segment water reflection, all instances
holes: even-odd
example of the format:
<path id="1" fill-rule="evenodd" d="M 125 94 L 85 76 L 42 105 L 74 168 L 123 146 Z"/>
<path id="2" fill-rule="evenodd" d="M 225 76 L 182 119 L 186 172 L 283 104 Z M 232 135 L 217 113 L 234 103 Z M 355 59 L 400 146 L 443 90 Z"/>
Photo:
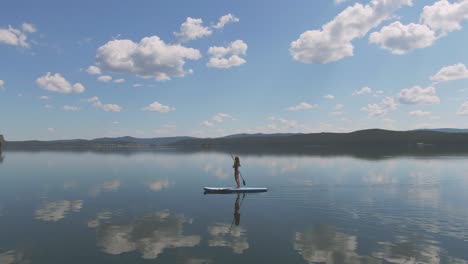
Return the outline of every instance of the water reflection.
<path id="1" fill-rule="evenodd" d="M 169 188 L 173 183 L 169 182 L 170 181 L 166 179 L 164 180 L 155 180 L 146 182 L 146 185 L 153 191 L 159 191 L 163 189 Z"/>
<path id="2" fill-rule="evenodd" d="M 238 192 L 236 198 L 234 205 L 234 211 L 232 223 L 230 225 L 226 223 L 216 223 L 213 225 L 208 227 L 208 232 L 211 236 L 207 244 L 211 247 L 230 247 L 234 253 L 241 254 L 247 249 L 249 248 L 249 244 L 247 241 L 246 230 L 240 226 L 240 210 L 246 194 L 243 194 L 242 201 Z"/>
<path id="3" fill-rule="evenodd" d="M 436 264 L 441 263 L 440 256 L 441 252 L 440 248 L 436 245 L 431 244 L 430 245 L 431 241 L 422 241 L 415 238 L 409 239 L 405 237 L 399 237 L 395 243 L 387 242 L 379 242 L 380 249 L 372 254 L 374 257 L 385 260 L 386 262 L 393 263 L 419 263 Z"/>
<path id="4" fill-rule="evenodd" d="M 58 201 L 49 202 L 44 204 L 39 208 L 35 212 L 35 217 L 36 219 L 48 222 L 55 222 L 65 218 L 65 217 L 69 211 L 75 212 L 79 212 L 83 205 L 83 201 L 81 200 L 70 201 L 66 200 L 62 200 Z"/>
<path id="5" fill-rule="evenodd" d="M 23 263 L 27 263 L 29 262 L 25 261 L 24 256 L 23 254 L 14 250 L 7 250 L 9 251 L 1 252 L 0 250 L 0 264 L 4 264 Z"/>
<path id="6" fill-rule="evenodd" d="M 119 180 L 110 180 L 98 185 L 93 187 L 90 192 L 90 196 L 92 197 L 96 197 L 100 195 L 103 192 L 113 192 L 118 191 L 121 186 L 121 181 Z"/>
<path id="7" fill-rule="evenodd" d="M 354 236 L 339 232 L 333 226 L 325 225 L 317 225 L 313 227 L 296 233 L 295 232 L 293 244 L 295 250 L 309 263 L 382 263 L 378 260 L 367 256 L 361 256 L 356 253 L 357 245 L 357 238 Z"/>
<path id="8" fill-rule="evenodd" d="M 133 251 L 139 251 L 144 259 L 156 259 L 166 248 L 193 247 L 199 244 L 201 239 L 199 235 L 183 235 L 183 228 L 185 224 L 191 224 L 193 220 L 182 215 L 173 214 L 168 210 L 164 210 L 138 218 L 127 224 L 114 225 L 114 224 L 100 222 L 95 225 L 97 230 L 97 244 L 104 253 L 115 255 Z"/>

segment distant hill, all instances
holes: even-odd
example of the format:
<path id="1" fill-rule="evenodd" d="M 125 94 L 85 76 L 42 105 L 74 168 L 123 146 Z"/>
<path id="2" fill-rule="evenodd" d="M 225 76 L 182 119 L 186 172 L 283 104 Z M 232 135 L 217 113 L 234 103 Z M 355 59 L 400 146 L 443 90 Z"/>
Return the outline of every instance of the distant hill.
<path id="1" fill-rule="evenodd" d="M 438 128 L 434 129 L 418 129 L 414 131 L 432 131 L 448 133 L 468 133 L 468 129 L 449 128 L 448 128 Z"/>
<path id="2" fill-rule="evenodd" d="M 299 135 L 303 133 L 279 133 L 269 134 L 257 133 L 251 134 L 244 133 L 240 134 L 237 134 L 229 135 L 221 138 L 240 138 L 259 137 L 277 137 L 286 136 Z"/>
<path id="3" fill-rule="evenodd" d="M 301 147 L 324 146 L 342 147 L 351 146 L 368 146 L 377 147 L 381 146 L 428 145 L 435 145 L 468 146 L 468 133 L 449 133 L 434 131 L 394 131 L 378 129 L 370 129 L 366 130 L 361 130 L 349 133 L 323 133 L 295 134 L 288 136 L 264 136 L 260 137 L 254 136 L 236 137 L 232 138 L 196 139 L 181 140 L 171 145 L 189 147 L 200 146 L 204 147 L 237 146 L 252 146 L 285 147 Z"/>
<path id="4" fill-rule="evenodd" d="M 321 133 L 299 134 L 239 134 L 216 138 L 171 137 L 153 138 L 136 138 L 132 137 L 100 138 L 89 140 L 76 139 L 68 140 L 40 141 L 7 141 L 4 147 L 17 149 L 26 148 L 47 148 L 51 149 L 70 148 L 79 148 L 83 149 L 90 148 L 98 149 L 111 148 L 158 148 L 162 147 L 181 148 L 254 148 L 307 148 L 314 147 L 345 148 L 349 147 L 358 148 L 368 147 L 379 148 L 414 146 L 445 146 L 451 148 L 468 148 L 468 133 L 454 132 L 463 130 L 448 129 L 442 132 L 429 130 L 395 131 L 376 129 L 370 129 L 346 133 Z"/>
<path id="5" fill-rule="evenodd" d="M 150 138 L 137 138 L 126 136 L 125 137 L 107 138 L 98 138 L 90 140 L 79 139 L 63 140 L 41 141 L 36 140 L 22 141 L 7 141 L 4 146 L 9 149 L 16 148 L 51 148 L 55 149 L 64 148 L 104 148 L 127 147 L 157 147 L 166 146 L 182 140 L 196 139 L 192 137 L 172 137 Z"/>

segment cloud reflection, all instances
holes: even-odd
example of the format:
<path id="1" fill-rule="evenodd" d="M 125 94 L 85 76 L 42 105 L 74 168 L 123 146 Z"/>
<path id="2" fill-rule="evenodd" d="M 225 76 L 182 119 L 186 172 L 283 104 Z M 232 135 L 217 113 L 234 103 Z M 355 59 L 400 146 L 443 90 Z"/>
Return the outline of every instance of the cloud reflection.
<path id="1" fill-rule="evenodd" d="M 412 241 L 407 239 L 401 236 L 396 243 L 386 242 L 379 242 L 380 249 L 372 254 L 374 257 L 385 260 L 386 262 L 393 263 L 419 263 L 436 264 L 441 263 L 440 254 L 441 256 L 441 251 L 438 246 L 427 243 L 427 241 Z"/>
<path id="2" fill-rule="evenodd" d="M 199 244 L 201 239 L 199 235 L 183 235 L 183 225 L 192 223 L 192 220 L 182 215 L 171 214 L 168 210 L 164 210 L 136 219 L 132 223 L 121 225 L 101 224 L 97 226 L 98 245 L 102 251 L 108 254 L 116 255 L 133 251 L 139 251 L 144 259 L 156 259 L 166 248 L 193 247 Z"/>
<path id="3" fill-rule="evenodd" d="M 50 222 L 48 221 L 54 222 L 58 221 L 64 218 L 69 211 L 78 212 L 80 211 L 83 205 L 82 200 L 69 201 L 67 200 L 59 200 L 61 201 L 56 201 L 43 204 L 40 208 L 35 211 L 35 218 L 43 221 Z"/>
<path id="4" fill-rule="evenodd" d="M 361 256 L 356 253 L 357 245 L 357 238 L 354 236 L 339 232 L 332 226 L 324 225 L 318 225 L 303 231 L 295 233 L 293 245 L 295 250 L 309 263 L 382 263 L 378 260 L 367 256 Z"/>
<path id="5" fill-rule="evenodd" d="M 99 196 L 102 192 L 114 192 L 120 189 L 121 185 L 121 184 L 120 180 L 110 180 L 96 186 L 91 189 L 90 193 L 91 197 L 95 197 Z"/>
<path id="6" fill-rule="evenodd" d="M 172 184 L 173 183 L 169 182 L 166 178 L 166 180 L 155 180 L 147 182 L 146 185 L 153 191 L 159 191 L 163 189 L 169 188 Z"/>
<path id="7" fill-rule="evenodd" d="M 230 247 L 234 253 L 241 254 L 247 249 L 249 248 L 249 244 L 247 241 L 246 230 L 239 226 L 235 226 L 224 223 L 216 223 L 208 228 L 208 233 L 212 236 L 208 242 L 209 247 Z"/>

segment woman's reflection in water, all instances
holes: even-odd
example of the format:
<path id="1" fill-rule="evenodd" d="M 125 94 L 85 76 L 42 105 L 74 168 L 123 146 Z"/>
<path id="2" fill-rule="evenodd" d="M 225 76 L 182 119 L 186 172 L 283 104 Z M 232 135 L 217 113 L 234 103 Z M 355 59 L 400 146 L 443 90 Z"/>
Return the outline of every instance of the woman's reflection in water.
<path id="1" fill-rule="evenodd" d="M 237 193 L 237 197 L 235 202 L 234 213 L 234 221 L 233 221 L 237 227 L 240 223 L 240 208 L 245 196 L 245 193 L 243 194 L 242 201 L 240 201 L 240 193 Z"/>

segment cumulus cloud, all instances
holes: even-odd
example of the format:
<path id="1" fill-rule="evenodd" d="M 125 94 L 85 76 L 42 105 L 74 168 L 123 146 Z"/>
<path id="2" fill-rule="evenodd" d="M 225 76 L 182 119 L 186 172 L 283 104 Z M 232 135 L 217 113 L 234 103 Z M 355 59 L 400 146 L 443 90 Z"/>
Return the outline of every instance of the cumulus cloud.
<path id="1" fill-rule="evenodd" d="M 107 75 L 102 75 L 104 76 L 100 76 L 96 79 L 98 79 L 98 81 L 104 82 L 108 82 L 112 80 L 112 77 Z"/>
<path id="2" fill-rule="evenodd" d="M 297 105 L 293 106 L 287 108 L 288 111 L 296 111 L 310 109 L 315 108 L 318 106 L 314 104 L 310 104 L 305 102 L 302 102 Z"/>
<path id="3" fill-rule="evenodd" d="M 39 99 L 42 100 L 48 100 L 51 99 L 47 96 L 40 96 Z"/>
<path id="4" fill-rule="evenodd" d="M 460 23 L 464 20 L 468 19 L 468 0 L 456 1 L 452 3 L 446 0 L 441 0 L 436 2 L 430 6 L 426 6 L 423 8 L 423 12 L 420 17 L 421 21 L 425 24 L 429 26 L 434 30 L 440 30 L 443 34 L 457 30 L 460 30 L 462 27 Z"/>
<path id="5" fill-rule="evenodd" d="M 185 42 L 196 39 L 211 35 L 212 34 L 212 30 L 208 27 L 203 26 L 203 22 L 201 18 L 195 18 L 187 17 L 186 21 L 180 25 L 180 32 L 174 32 L 174 34 L 179 41 L 181 42 Z"/>
<path id="6" fill-rule="evenodd" d="M 88 67 L 86 71 L 88 74 L 95 75 L 101 74 L 101 69 L 99 67 L 92 65 Z"/>
<path id="7" fill-rule="evenodd" d="M 372 93 L 372 88 L 368 87 L 364 87 L 359 90 L 354 91 L 352 95 L 354 96 L 357 95 L 369 94 Z"/>
<path id="8" fill-rule="evenodd" d="M 196 49 L 186 47 L 179 44 L 167 44 L 157 36 L 143 38 L 138 44 L 128 39 L 113 40 L 98 48 L 96 56 L 97 64 L 101 69 L 113 72 L 122 73 L 132 73 L 144 78 L 148 78 L 152 77 L 158 80 L 168 80 L 174 77 L 183 77 L 192 70 L 185 70 L 184 67 L 186 60 L 197 60 L 201 58 L 201 53 Z"/>
<path id="9" fill-rule="evenodd" d="M 464 102 L 460 107 L 457 113 L 459 115 L 468 115 L 468 101 L 466 102 Z"/>
<path id="10" fill-rule="evenodd" d="M 6 81 L 0 80 L 0 90 L 5 88 L 5 82 Z"/>
<path id="11" fill-rule="evenodd" d="M 430 116 L 431 114 L 431 112 L 419 110 L 414 110 L 416 111 L 412 111 L 408 113 L 411 116 L 421 117 Z"/>
<path id="12" fill-rule="evenodd" d="M 369 104 L 361 109 L 361 111 L 367 112 L 369 116 L 373 117 L 377 117 L 386 115 L 390 110 L 396 110 L 398 106 L 395 101 L 393 97 L 386 97 L 379 103 Z"/>
<path id="13" fill-rule="evenodd" d="M 385 26 L 378 32 L 372 33 L 369 38 L 369 42 L 378 45 L 382 48 L 388 50 L 393 54 L 402 55 L 419 48 L 424 48 L 432 45 L 436 39 L 435 32 L 433 31 L 426 25 L 417 24 L 411 23 L 407 25 L 404 25 L 397 21 L 387 26 Z"/>
<path id="14" fill-rule="evenodd" d="M 76 111 L 80 110 L 80 108 L 75 106 L 64 105 L 63 108 L 64 110 L 69 111 Z"/>
<path id="15" fill-rule="evenodd" d="M 340 4 L 345 2 L 350 0 L 334 0 L 335 4 Z"/>
<path id="16" fill-rule="evenodd" d="M 325 99 L 333 100 L 335 97 L 334 95 L 328 94 L 329 95 L 325 95 L 324 98 Z"/>
<path id="17" fill-rule="evenodd" d="M 125 81 L 125 79 L 122 78 L 114 80 L 114 83 L 124 83 Z"/>
<path id="18" fill-rule="evenodd" d="M 444 67 L 441 69 L 434 75 L 430 77 L 431 80 L 437 82 L 449 81 L 453 80 L 462 79 L 468 78 L 468 70 L 465 65 L 461 63 L 456 64 Z"/>
<path id="19" fill-rule="evenodd" d="M 295 60 L 305 63 L 327 63 L 340 60 L 346 57 L 353 56 L 354 47 L 352 41 L 357 38 L 362 38 L 372 29 L 376 27 L 384 21 L 391 18 L 393 13 L 405 5 L 412 6 L 412 0 L 372 0 L 369 4 L 365 5 L 358 3 L 348 7 L 339 14 L 331 21 L 323 26 L 321 30 L 309 30 L 301 34 L 299 38 L 291 43 L 289 52 Z"/>
<path id="20" fill-rule="evenodd" d="M 238 22 L 241 21 L 237 17 L 229 13 L 230 14 L 225 15 L 221 17 L 220 17 L 219 21 L 215 26 L 214 24 L 213 28 L 218 29 L 222 29 L 226 24 Z"/>
<path id="21" fill-rule="evenodd" d="M 85 88 L 81 83 L 70 84 L 67 80 L 58 73 L 55 73 L 53 76 L 49 71 L 47 74 L 36 79 L 36 84 L 47 90 L 60 93 L 80 93 L 84 92 Z"/>
<path id="22" fill-rule="evenodd" d="M 100 101 L 98 97 L 93 97 L 86 100 L 89 102 L 94 104 L 92 105 L 103 110 L 107 112 L 111 111 L 112 112 L 120 112 L 122 109 L 122 107 L 116 104 L 104 104 Z"/>
<path id="23" fill-rule="evenodd" d="M 7 27 L 9 28 L 0 28 L 0 44 L 3 44 L 15 46 L 20 46 L 24 48 L 28 48 L 31 46 L 30 45 L 27 41 L 27 33 L 32 33 L 36 32 L 36 27 L 32 24 L 27 23 L 23 23 L 21 29 L 14 28 L 10 26 Z"/>
<path id="24" fill-rule="evenodd" d="M 169 107 L 171 106 L 164 105 L 156 101 L 151 104 L 147 106 L 142 109 L 144 111 L 154 112 L 165 113 L 170 111 L 174 111 L 176 109 L 173 107 Z"/>
<path id="25" fill-rule="evenodd" d="M 439 97 L 436 94 L 436 88 L 432 87 L 423 88 L 419 86 L 414 86 L 414 87 L 406 89 L 401 90 L 398 96 L 400 102 L 404 104 L 438 104 L 440 101 Z"/>
<path id="26" fill-rule="evenodd" d="M 223 47 L 215 46 L 209 48 L 208 53 L 210 55 L 210 59 L 207 65 L 208 67 L 221 68 L 228 68 L 236 66 L 240 66 L 247 61 L 239 56 L 241 55 L 245 55 L 248 47 L 248 45 L 241 40 L 237 40 L 230 43 L 227 47 Z"/>

